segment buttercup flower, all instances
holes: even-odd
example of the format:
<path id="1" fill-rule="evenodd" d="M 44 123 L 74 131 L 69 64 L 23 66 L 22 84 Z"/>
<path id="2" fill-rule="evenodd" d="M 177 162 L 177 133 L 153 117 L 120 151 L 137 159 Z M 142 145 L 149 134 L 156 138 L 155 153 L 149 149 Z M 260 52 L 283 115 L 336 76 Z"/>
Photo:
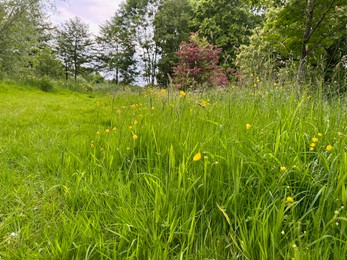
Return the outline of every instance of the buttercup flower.
<path id="1" fill-rule="evenodd" d="M 134 134 L 133 137 L 134 140 L 138 139 L 138 135 Z"/>
<path id="2" fill-rule="evenodd" d="M 286 199 L 286 203 L 288 204 L 292 204 L 294 201 L 295 200 L 291 197 L 289 195 Z"/>
<path id="3" fill-rule="evenodd" d="M 314 137 L 311 139 L 313 143 L 316 143 L 318 140 L 318 138 Z"/>
<path id="4" fill-rule="evenodd" d="M 203 155 L 199 152 L 195 154 L 193 158 L 193 161 L 197 161 L 201 160 L 202 156 Z"/>
<path id="5" fill-rule="evenodd" d="M 326 148 L 327 152 L 328 151 L 332 150 L 333 147 L 331 145 L 327 145 Z"/>
<path id="6" fill-rule="evenodd" d="M 250 124 L 246 124 L 246 129 L 250 129 L 251 127 L 251 125 Z"/>
<path id="7" fill-rule="evenodd" d="M 280 168 L 281 169 L 279 170 L 283 172 L 287 170 L 288 169 L 284 166 L 281 166 Z"/>
<path id="8" fill-rule="evenodd" d="M 180 96 L 183 97 L 187 94 L 185 92 L 181 90 L 179 93 Z"/>

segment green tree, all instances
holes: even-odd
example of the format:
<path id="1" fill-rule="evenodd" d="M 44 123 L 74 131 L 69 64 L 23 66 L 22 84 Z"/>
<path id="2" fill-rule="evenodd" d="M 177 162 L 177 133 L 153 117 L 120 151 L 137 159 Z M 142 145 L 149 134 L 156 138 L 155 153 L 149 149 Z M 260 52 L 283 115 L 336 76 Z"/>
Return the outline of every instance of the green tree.
<path id="1" fill-rule="evenodd" d="M 60 79 L 64 75 L 63 66 L 63 65 L 60 60 L 58 60 L 55 52 L 53 52 L 51 48 L 47 47 L 46 47 L 42 49 L 37 49 L 37 54 L 36 52 L 32 60 L 32 68 L 34 75 L 35 75 L 42 78 L 43 77 L 47 77 L 55 79 Z"/>
<path id="2" fill-rule="evenodd" d="M 163 0 L 160 4 L 154 22 L 154 38 L 159 50 L 158 71 L 157 78 L 158 82 L 164 85 L 169 84 L 169 79 L 173 74 L 173 68 L 178 64 L 178 58 L 176 54 L 181 43 L 188 40 L 191 32 L 189 25 L 192 15 L 192 8 L 190 2 L 187 0 Z"/>
<path id="3" fill-rule="evenodd" d="M 92 42 L 87 24 L 83 23 L 80 18 L 76 17 L 73 19 L 71 19 L 65 22 L 62 27 L 58 32 L 57 41 L 58 53 L 64 64 L 65 70 L 65 76 L 67 81 L 70 73 L 72 73 L 75 80 L 81 71 L 83 65 L 87 64 L 90 60 L 89 53 L 90 55 L 90 49 Z"/>
<path id="4" fill-rule="evenodd" d="M 289 0 L 273 6 L 266 5 L 266 16 L 264 27 L 255 30 L 249 46 L 242 47 L 242 51 L 239 57 L 240 65 L 244 71 L 249 70 L 245 67 L 252 67 L 250 63 L 253 59 L 254 63 L 263 64 L 267 62 L 273 63 L 275 70 L 288 67 L 294 63 L 296 71 L 293 76 L 296 77 L 297 85 L 302 85 L 304 80 L 310 75 L 310 71 L 319 72 L 314 75 L 323 75 L 331 65 L 331 58 L 332 48 L 336 51 L 336 43 L 341 41 L 346 36 L 347 10 L 347 0 Z M 344 56 L 340 49 L 340 59 Z M 334 64 L 339 63 L 335 59 Z M 314 69 L 308 71 L 310 67 Z"/>
<path id="5" fill-rule="evenodd" d="M 134 41 L 138 57 L 137 62 L 137 66 L 141 68 L 143 81 L 147 84 L 156 85 L 157 68 L 157 64 L 159 56 L 159 49 L 154 39 L 154 22 L 160 0 L 127 0 L 122 7 L 122 14 L 127 24 L 128 28 L 130 28 L 133 33 Z"/>
<path id="6" fill-rule="evenodd" d="M 113 18 L 101 26 L 100 36 L 97 40 L 101 48 L 98 54 L 99 67 L 105 74 L 112 73 L 117 85 L 119 83 L 128 84 L 133 83 L 137 74 L 135 65 L 136 61 L 134 56 L 136 51 L 134 42 L 132 29 L 127 27 L 126 17 L 121 13 L 123 9 L 121 7 L 121 10 L 115 14 Z"/>
<path id="7" fill-rule="evenodd" d="M 247 44 L 251 31 L 261 20 L 262 16 L 253 11 L 252 6 L 248 1 L 234 0 L 222 0 L 218 1 L 210 0 L 195 0 L 193 6 L 194 16 L 193 14 L 192 25 L 194 31 L 198 31 L 201 36 L 206 37 L 211 44 L 215 45 L 224 50 L 223 63 L 227 66 L 232 66 L 235 57 L 241 44 Z"/>
<path id="8" fill-rule="evenodd" d="M 0 76 L 9 75 L 15 76 L 18 75 L 24 75 L 30 71 L 31 67 L 30 57 L 32 49 L 37 47 L 40 43 L 40 38 L 42 35 L 42 31 L 40 27 L 43 24 L 45 19 L 44 14 L 44 6 L 43 1 L 35 0 L 16 0 L 0 1 Z"/>

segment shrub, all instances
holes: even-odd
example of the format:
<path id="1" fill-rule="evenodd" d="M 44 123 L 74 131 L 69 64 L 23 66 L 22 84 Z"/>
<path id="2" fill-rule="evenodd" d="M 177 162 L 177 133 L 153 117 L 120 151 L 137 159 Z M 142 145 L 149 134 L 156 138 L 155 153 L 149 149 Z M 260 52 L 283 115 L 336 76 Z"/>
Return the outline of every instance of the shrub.
<path id="1" fill-rule="evenodd" d="M 182 42 L 177 53 L 179 60 L 178 64 L 174 69 L 174 84 L 181 90 L 186 90 L 189 88 L 200 88 L 203 86 L 225 86 L 229 83 L 226 75 L 222 68 L 218 64 L 218 57 L 222 50 L 207 42 L 206 38 L 199 38 L 198 33 L 192 33 L 188 42 Z"/>

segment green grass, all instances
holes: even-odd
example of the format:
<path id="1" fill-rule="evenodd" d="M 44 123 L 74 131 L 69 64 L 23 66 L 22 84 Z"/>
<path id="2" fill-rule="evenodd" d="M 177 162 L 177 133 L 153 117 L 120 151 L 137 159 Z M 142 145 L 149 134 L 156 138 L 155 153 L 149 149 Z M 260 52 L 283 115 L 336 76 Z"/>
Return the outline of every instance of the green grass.
<path id="1" fill-rule="evenodd" d="M 347 254 L 347 220 L 346 207 L 347 149 L 346 145 L 347 121 L 346 106 L 341 100 L 329 101 L 309 96 L 298 99 L 288 90 L 276 88 L 255 92 L 245 89 L 234 89 L 210 92 L 203 95 L 190 93 L 181 98 L 177 92 L 144 91 L 140 93 L 120 92 L 112 95 L 74 93 L 57 88 L 52 92 L 44 92 L 31 88 L 1 84 L 0 89 L 0 186 L 0 259 L 291 259 L 344 259 Z M 310 150 L 313 136 L 317 138 L 314 149 Z M 203 154 L 200 160 L 192 160 L 197 153 Z M 327 152 L 328 144 L 333 147 Z"/>

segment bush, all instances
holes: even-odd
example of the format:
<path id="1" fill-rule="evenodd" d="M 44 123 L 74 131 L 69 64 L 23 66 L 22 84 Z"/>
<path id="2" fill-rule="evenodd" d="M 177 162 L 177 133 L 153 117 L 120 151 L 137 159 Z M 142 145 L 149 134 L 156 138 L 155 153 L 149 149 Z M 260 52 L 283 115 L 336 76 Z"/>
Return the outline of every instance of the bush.
<path id="1" fill-rule="evenodd" d="M 53 84 L 49 78 L 45 76 L 45 77 L 42 78 L 38 80 L 37 85 L 41 90 L 45 92 L 49 92 L 53 91 L 54 87 L 53 88 Z"/>
<path id="2" fill-rule="evenodd" d="M 196 89 L 205 86 L 209 87 L 214 86 L 225 86 L 229 83 L 226 75 L 222 68 L 218 66 L 218 57 L 222 50 L 222 49 L 215 47 L 204 38 L 199 38 L 197 33 L 192 33 L 188 43 L 183 41 L 177 54 L 179 59 L 178 65 L 174 69 L 174 84 L 181 90 L 186 90 L 190 88 Z"/>

